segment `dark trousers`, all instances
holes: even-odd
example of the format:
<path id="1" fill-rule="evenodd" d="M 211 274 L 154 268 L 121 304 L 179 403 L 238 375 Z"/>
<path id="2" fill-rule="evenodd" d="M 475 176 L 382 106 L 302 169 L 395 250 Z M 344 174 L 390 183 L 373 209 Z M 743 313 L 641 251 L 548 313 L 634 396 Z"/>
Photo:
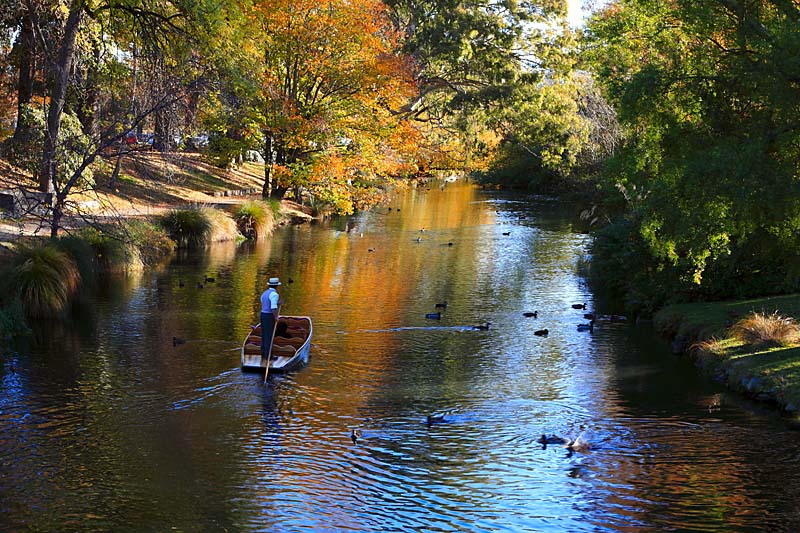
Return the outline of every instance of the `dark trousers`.
<path id="1" fill-rule="evenodd" d="M 261 351 L 262 357 L 267 357 L 272 342 L 272 338 L 275 327 L 275 319 L 273 313 L 266 313 L 262 312 L 260 316 L 262 330 L 261 335 L 262 339 L 261 344 Z"/>

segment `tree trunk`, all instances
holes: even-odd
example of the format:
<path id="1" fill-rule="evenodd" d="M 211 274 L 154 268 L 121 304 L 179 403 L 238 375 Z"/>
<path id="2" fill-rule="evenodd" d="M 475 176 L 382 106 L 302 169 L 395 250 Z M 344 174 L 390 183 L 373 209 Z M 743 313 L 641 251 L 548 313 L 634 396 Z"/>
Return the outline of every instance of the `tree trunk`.
<path id="1" fill-rule="evenodd" d="M 262 188 L 262 199 L 268 199 L 271 195 L 271 173 L 273 162 L 272 137 L 268 131 L 265 135 L 264 151 L 262 155 L 264 160 L 264 182 Z"/>
<path id="2" fill-rule="evenodd" d="M 81 18 L 83 0 L 72 0 L 58 52 L 56 63 L 54 64 L 51 78 L 50 103 L 47 120 L 47 128 L 45 135 L 41 171 L 39 179 L 39 187 L 42 192 L 54 192 L 56 176 L 56 155 L 61 118 L 64 108 L 69 81 L 69 76 L 75 53 L 75 44 Z M 54 206 L 54 220 L 56 215 Z"/>
<path id="3" fill-rule="evenodd" d="M 14 47 L 18 58 L 18 66 L 19 72 L 17 88 L 17 101 L 18 105 L 17 118 L 17 122 L 14 134 L 14 140 L 21 140 L 26 137 L 28 133 L 29 125 L 22 122 L 19 119 L 22 114 L 23 106 L 27 105 L 31 101 L 33 93 L 34 73 L 35 64 L 34 60 L 35 54 L 35 46 L 33 25 L 29 14 L 22 18 L 22 24 L 21 29 Z"/>

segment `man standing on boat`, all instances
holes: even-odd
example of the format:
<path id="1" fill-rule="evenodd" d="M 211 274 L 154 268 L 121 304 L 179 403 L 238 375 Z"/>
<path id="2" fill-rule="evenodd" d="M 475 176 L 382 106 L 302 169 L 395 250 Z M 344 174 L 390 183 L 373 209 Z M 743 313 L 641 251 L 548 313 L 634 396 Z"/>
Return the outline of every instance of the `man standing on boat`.
<path id="1" fill-rule="evenodd" d="M 269 348 L 272 343 L 272 337 L 278 317 L 279 295 L 275 288 L 282 284 L 277 277 L 271 277 L 268 282 L 268 288 L 261 296 L 261 335 L 262 339 L 261 346 L 261 351 L 262 357 L 266 358 L 268 354 Z"/>

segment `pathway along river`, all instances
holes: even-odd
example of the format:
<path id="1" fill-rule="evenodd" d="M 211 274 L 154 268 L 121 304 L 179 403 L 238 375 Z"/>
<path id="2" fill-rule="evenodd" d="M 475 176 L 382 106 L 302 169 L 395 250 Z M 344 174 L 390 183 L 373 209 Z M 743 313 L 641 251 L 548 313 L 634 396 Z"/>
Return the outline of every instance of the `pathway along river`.
<path id="1" fill-rule="evenodd" d="M 387 208 L 335 223 L 281 228 L 269 243 L 216 246 L 205 252 L 175 259 L 166 270 L 114 280 L 99 287 L 70 325 L 42 324 L 17 354 L 2 356 L 0 403 L 0 529 L 85 530 L 435 531 L 772 530 L 796 531 L 800 523 L 800 433 L 788 431 L 778 415 L 730 395 L 670 353 L 650 329 L 600 323 L 593 333 L 576 331 L 583 315 L 570 304 L 595 301 L 577 268 L 589 238 L 572 227 L 576 208 L 544 199 L 506 195 L 451 183 L 443 189 L 408 191 Z M 237 347 L 255 318 L 257 297 L 270 275 L 281 275 L 286 313 L 313 315 L 315 334 L 310 365 L 296 374 L 272 377 L 266 388 L 259 375 L 240 373 Z M 544 448 L 535 441 L 543 433 L 575 436 L 583 424 L 595 450 L 570 456 L 558 445 Z M 423 318 L 441 300 L 449 303 L 439 322 Z M 425 425 L 428 413 L 445 414 L 446 424 Z M 355 446 L 349 438 L 351 428 L 361 428 L 364 438 Z M 195 284 L 207 275 L 217 278 L 200 290 Z M 487 332 L 468 327 L 486 321 L 493 323 Z M 540 327 L 551 330 L 547 338 L 532 335 Z M 522 312 L 535 310 L 540 318 L 523 318 Z M 173 335 L 187 340 L 173 348 Z"/>

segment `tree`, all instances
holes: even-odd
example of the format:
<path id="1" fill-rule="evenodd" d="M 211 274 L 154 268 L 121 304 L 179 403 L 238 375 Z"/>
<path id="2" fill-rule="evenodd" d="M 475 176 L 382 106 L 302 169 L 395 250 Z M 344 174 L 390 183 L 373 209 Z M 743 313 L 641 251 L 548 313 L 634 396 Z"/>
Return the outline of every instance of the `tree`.
<path id="1" fill-rule="evenodd" d="M 650 253 L 655 267 L 671 273 L 675 287 L 686 293 L 724 296 L 794 290 L 800 287 L 800 257 L 797 253 L 800 212 L 800 131 L 797 124 L 800 101 L 797 85 L 800 76 L 798 28 L 800 9 L 796 3 L 777 0 L 710 0 L 666 3 L 642 0 L 617 0 L 596 15 L 589 25 L 586 56 L 621 119 L 625 132 L 625 142 L 610 163 L 615 172 L 611 180 L 630 200 L 627 214 Z"/>
<path id="2" fill-rule="evenodd" d="M 335 181 L 338 177 L 318 175 L 320 168 L 314 161 L 327 159 L 351 162 L 340 167 L 345 173 L 344 182 L 330 189 L 351 197 L 359 185 L 370 188 L 376 185 L 372 178 L 383 178 L 376 162 L 391 148 L 394 133 L 402 122 L 396 111 L 411 97 L 414 88 L 410 78 L 409 64 L 397 52 L 398 42 L 384 5 L 376 0 L 331 0 L 324 4 L 311 0 L 272 0 L 254 3 L 248 15 L 250 23 L 260 29 L 256 35 L 257 51 L 262 68 L 257 91 L 257 106 L 251 110 L 250 124 L 257 125 L 265 164 L 264 196 L 280 198 L 291 188 L 307 185 L 309 168 L 317 186 Z"/>

